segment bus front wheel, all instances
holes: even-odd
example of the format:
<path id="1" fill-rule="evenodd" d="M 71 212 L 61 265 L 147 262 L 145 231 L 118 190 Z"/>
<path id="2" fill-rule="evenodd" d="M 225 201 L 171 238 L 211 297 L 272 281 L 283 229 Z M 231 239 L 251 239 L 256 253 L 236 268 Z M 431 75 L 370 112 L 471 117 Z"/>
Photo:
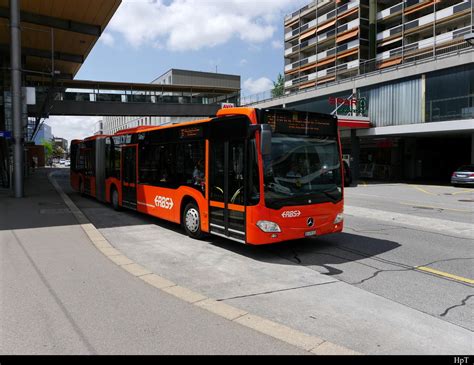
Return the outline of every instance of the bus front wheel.
<path id="1" fill-rule="evenodd" d="M 205 236 L 201 230 L 201 221 L 200 214 L 198 206 L 193 202 L 189 202 L 186 206 L 183 212 L 182 222 L 185 230 L 188 236 L 195 239 L 201 239 Z"/>

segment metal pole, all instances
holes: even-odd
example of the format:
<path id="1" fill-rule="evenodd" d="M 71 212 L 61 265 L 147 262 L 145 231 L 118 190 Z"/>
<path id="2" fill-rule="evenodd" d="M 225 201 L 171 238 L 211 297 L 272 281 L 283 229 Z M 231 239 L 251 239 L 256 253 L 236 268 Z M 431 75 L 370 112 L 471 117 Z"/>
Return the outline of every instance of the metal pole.
<path id="1" fill-rule="evenodd" d="M 21 41 L 20 18 L 20 0 L 10 0 L 10 20 L 11 42 L 11 58 L 10 56 L 11 70 L 12 98 L 13 140 L 14 144 L 14 196 L 21 199 L 24 195 L 23 174 L 24 169 L 23 150 L 23 134 L 21 108 Z"/>
<path id="2" fill-rule="evenodd" d="M 437 19 L 436 10 L 436 1 L 434 1 L 433 4 L 433 14 L 434 18 L 433 23 L 433 58 L 437 57 L 436 56 L 436 17 Z"/>
<path id="3" fill-rule="evenodd" d="M 53 79 L 55 75 L 55 65 L 54 48 L 54 30 L 55 29 L 51 28 L 51 59 L 52 63 L 51 70 L 51 75 Z"/>
<path id="4" fill-rule="evenodd" d="M 405 9 L 405 1 L 403 1 L 402 4 L 402 47 L 401 62 L 402 64 L 406 63 L 404 61 L 405 52 L 404 48 L 405 48 Z"/>

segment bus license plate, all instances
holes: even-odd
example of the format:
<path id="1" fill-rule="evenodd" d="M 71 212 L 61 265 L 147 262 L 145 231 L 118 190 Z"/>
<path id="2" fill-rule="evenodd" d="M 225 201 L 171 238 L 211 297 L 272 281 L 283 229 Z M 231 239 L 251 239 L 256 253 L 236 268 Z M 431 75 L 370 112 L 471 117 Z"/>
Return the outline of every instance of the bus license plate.
<path id="1" fill-rule="evenodd" d="M 310 232 L 305 232 L 305 237 L 309 237 L 316 236 L 316 231 L 308 231 Z"/>

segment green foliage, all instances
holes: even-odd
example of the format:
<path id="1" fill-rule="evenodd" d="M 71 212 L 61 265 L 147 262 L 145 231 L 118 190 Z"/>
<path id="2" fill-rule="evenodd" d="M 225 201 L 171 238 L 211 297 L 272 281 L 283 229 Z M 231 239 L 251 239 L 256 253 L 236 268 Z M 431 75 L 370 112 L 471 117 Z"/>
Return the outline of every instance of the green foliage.
<path id="1" fill-rule="evenodd" d="M 53 157 L 54 149 L 54 145 L 52 141 L 50 141 L 43 139 L 41 143 L 44 147 L 45 151 L 45 156 L 46 160 L 47 160 Z"/>
<path id="2" fill-rule="evenodd" d="M 278 80 L 273 82 L 274 86 L 273 90 L 272 91 L 272 97 L 279 97 L 284 95 L 284 88 L 285 80 L 282 74 L 279 74 L 277 79 Z"/>

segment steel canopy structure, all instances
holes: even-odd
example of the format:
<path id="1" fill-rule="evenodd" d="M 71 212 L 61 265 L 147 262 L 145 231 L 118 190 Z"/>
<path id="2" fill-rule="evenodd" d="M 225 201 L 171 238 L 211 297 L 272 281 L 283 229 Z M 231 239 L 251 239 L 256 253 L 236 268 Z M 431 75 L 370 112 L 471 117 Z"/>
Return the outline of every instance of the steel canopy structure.
<path id="1" fill-rule="evenodd" d="M 56 78 L 67 78 L 72 79 L 77 73 L 122 1 L 120 0 L 20 0 L 21 41 L 23 62 L 23 68 L 27 76 L 27 80 L 35 73 L 41 73 L 50 74 L 56 70 Z M 9 0 L 0 0 L 0 49 L 8 49 L 10 45 L 9 19 L 10 15 Z"/>
<path id="2" fill-rule="evenodd" d="M 39 125 L 42 113 L 50 102 L 56 80 L 74 78 L 120 4 L 121 0 L 5 0 L 0 0 L 0 65 L 1 69 L 0 80 L 0 130 L 13 129 L 13 171 L 14 195 L 18 198 L 23 197 L 24 147 L 25 127 L 22 114 L 26 103 L 22 100 L 22 87 L 41 82 L 50 85 L 48 92 L 36 103 L 40 103 L 39 112 L 36 116 L 36 130 Z M 0 181 L 4 186 L 6 179 L 11 186 L 11 162 L 8 142 L 4 139 L 0 139 Z"/>

